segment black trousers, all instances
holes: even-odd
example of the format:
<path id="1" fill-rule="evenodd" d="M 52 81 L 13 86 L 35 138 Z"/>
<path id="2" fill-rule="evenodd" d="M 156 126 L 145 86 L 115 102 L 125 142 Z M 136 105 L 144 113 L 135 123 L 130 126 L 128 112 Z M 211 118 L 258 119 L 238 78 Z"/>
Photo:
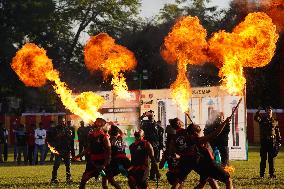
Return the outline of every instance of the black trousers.
<path id="1" fill-rule="evenodd" d="M 30 165 L 32 165 L 34 157 L 34 150 L 35 146 L 33 145 L 34 146 L 30 145 L 28 147 L 28 160 Z M 37 165 L 38 161 L 37 158 L 35 162 L 36 162 Z"/>
<path id="2" fill-rule="evenodd" d="M 4 161 L 7 161 L 8 157 L 8 144 L 6 143 L 4 143 L 3 156 L 4 154 Z"/>
<path id="3" fill-rule="evenodd" d="M 260 176 L 264 176 L 266 167 L 266 162 L 268 156 L 269 171 L 269 174 L 272 175 L 273 175 L 275 171 L 274 166 L 273 148 L 274 143 L 273 140 L 263 140 L 262 142 L 261 140 L 260 155 L 261 159 L 260 164 Z"/>
<path id="4" fill-rule="evenodd" d="M 79 140 L 79 153 L 80 155 L 82 151 L 86 148 L 86 144 L 84 142 L 80 142 Z M 82 160 L 82 157 L 79 158 Z"/>
<path id="5" fill-rule="evenodd" d="M 55 155 L 55 159 L 52 172 L 52 180 L 58 179 L 57 178 L 57 172 L 61 162 L 62 161 L 64 162 L 66 169 L 66 180 L 67 180 L 71 179 L 71 175 L 70 168 L 71 165 L 70 160 L 70 154 L 67 154 L 63 156 Z"/>
<path id="6" fill-rule="evenodd" d="M 225 166 L 229 164 L 229 147 L 227 146 L 217 146 L 218 149 L 220 153 L 221 158 L 221 162 L 223 166 Z"/>
<path id="7" fill-rule="evenodd" d="M 72 140 L 70 146 L 71 144 L 71 149 L 70 147 L 71 152 L 71 156 L 74 157 L 75 155 L 74 142 L 74 140 Z"/>
<path id="8" fill-rule="evenodd" d="M 157 163 L 158 162 L 160 161 L 160 149 L 156 147 L 153 147 L 154 152 L 154 156 Z M 150 175 L 150 179 L 152 179 L 156 178 L 156 174 L 155 170 L 152 165 L 151 163 Z"/>

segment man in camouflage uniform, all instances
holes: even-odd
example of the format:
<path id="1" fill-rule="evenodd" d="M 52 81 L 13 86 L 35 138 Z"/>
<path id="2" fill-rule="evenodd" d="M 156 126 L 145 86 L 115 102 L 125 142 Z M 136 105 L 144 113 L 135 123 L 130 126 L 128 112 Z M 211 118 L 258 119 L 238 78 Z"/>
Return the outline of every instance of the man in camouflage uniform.
<path id="1" fill-rule="evenodd" d="M 70 170 L 70 158 L 71 144 L 73 139 L 72 137 L 72 133 L 65 124 L 65 120 L 63 116 L 59 116 L 58 119 L 58 125 L 51 130 L 53 131 L 50 131 L 50 135 L 48 135 L 47 139 L 49 144 L 55 148 L 58 152 L 58 154 L 55 154 L 55 159 L 53 167 L 51 183 L 53 184 L 57 184 L 58 183 L 57 176 L 57 171 L 59 167 L 62 159 L 64 163 L 66 168 L 66 182 L 68 183 L 72 182 Z"/>
<path id="2" fill-rule="evenodd" d="M 274 148 L 277 143 L 281 144 L 281 137 L 278 125 L 278 121 L 273 117 L 272 116 L 272 109 L 273 108 L 269 107 L 265 109 L 265 113 L 264 115 L 260 114 L 260 107 L 258 110 L 255 115 L 254 119 L 259 123 L 260 129 L 260 155 L 261 159 L 260 164 L 260 177 L 263 178 L 265 173 L 266 164 L 267 156 L 268 154 L 269 172 L 271 178 L 275 178 L 276 176 L 274 172 L 275 172 L 274 165 L 274 159 L 275 155 L 274 152 Z"/>

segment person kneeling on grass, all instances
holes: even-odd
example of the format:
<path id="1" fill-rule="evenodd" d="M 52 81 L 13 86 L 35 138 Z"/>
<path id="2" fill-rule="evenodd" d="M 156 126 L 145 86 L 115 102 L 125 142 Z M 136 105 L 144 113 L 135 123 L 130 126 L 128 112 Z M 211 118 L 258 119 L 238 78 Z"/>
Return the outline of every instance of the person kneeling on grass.
<path id="1" fill-rule="evenodd" d="M 218 136 L 218 135 L 223 129 L 225 125 L 229 122 L 231 118 L 229 116 L 214 132 L 206 136 L 201 136 L 201 129 L 199 125 L 191 124 L 187 129 L 187 139 L 186 139 L 188 147 L 186 148 L 186 154 L 190 155 L 186 157 L 181 155 L 180 164 L 180 171 L 178 175 L 178 182 L 174 184 L 177 186 L 184 181 L 189 172 L 193 170 L 198 173 L 201 177 L 200 179 L 200 183 L 195 187 L 196 189 L 203 188 L 207 181 L 214 179 L 218 180 L 226 184 L 226 189 L 233 189 L 232 182 L 229 173 L 226 172 L 223 167 L 217 164 L 212 158 L 207 158 L 210 156 L 206 152 L 207 148 L 203 146 L 213 139 Z"/>
<path id="2" fill-rule="evenodd" d="M 111 150 L 111 159 L 110 164 L 106 166 L 106 175 L 102 180 L 102 187 L 106 189 L 108 188 L 107 183 L 109 181 L 111 185 L 115 187 L 116 189 L 120 189 L 121 188 L 118 183 L 114 180 L 114 176 L 118 175 L 120 173 L 125 176 L 128 176 L 128 172 L 127 172 L 130 166 L 130 160 L 127 158 L 125 150 L 126 145 L 123 139 L 122 133 L 120 129 L 116 126 L 115 125 L 111 125 L 111 127 L 109 131 L 108 132 L 110 136 Z"/>
<path id="3" fill-rule="evenodd" d="M 102 128 L 105 126 L 106 122 L 105 120 L 101 118 L 97 118 L 95 122 L 94 123 L 92 130 L 89 132 L 88 137 L 88 145 L 86 149 L 80 154 L 76 156 L 74 156 L 74 159 L 77 159 L 83 156 L 87 156 L 87 160 L 85 172 L 83 173 L 79 188 L 84 189 L 86 184 L 89 179 L 93 177 L 98 178 L 101 174 L 103 177 L 105 168 L 110 162 L 111 156 L 111 145 L 109 140 L 109 136 L 104 132 Z"/>
<path id="4" fill-rule="evenodd" d="M 128 178 L 128 182 L 131 189 L 137 188 L 141 189 L 145 189 L 148 188 L 147 177 L 148 177 L 149 163 L 149 157 L 151 161 L 151 166 L 155 172 L 156 175 L 158 180 L 160 178 L 160 174 L 156 162 L 154 155 L 154 151 L 152 146 L 148 141 L 144 140 L 144 130 L 140 129 L 134 133 L 135 141 L 135 142 L 130 145 L 131 162 L 131 166 L 129 169 Z"/>

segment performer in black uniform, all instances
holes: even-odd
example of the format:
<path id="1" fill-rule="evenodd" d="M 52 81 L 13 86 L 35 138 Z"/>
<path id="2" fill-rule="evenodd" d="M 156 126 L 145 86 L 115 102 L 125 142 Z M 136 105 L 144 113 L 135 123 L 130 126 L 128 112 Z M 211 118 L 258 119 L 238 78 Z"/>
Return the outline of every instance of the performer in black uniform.
<path id="1" fill-rule="evenodd" d="M 137 187 L 141 189 L 145 189 L 148 188 L 147 179 L 149 167 L 149 160 L 150 158 L 151 162 L 153 169 L 154 169 L 158 179 L 160 178 L 160 174 L 154 157 L 154 153 L 152 145 L 147 141 L 143 139 L 144 137 L 144 130 L 140 129 L 134 133 L 135 138 L 135 142 L 130 145 L 131 161 L 131 166 L 129 170 L 128 180 L 130 188 L 133 189 Z"/>
<path id="2" fill-rule="evenodd" d="M 114 180 L 114 176 L 118 175 L 120 173 L 125 176 L 128 176 L 128 170 L 130 166 L 130 161 L 127 157 L 125 152 L 126 144 L 123 140 L 122 132 L 121 131 L 117 126 L 113 125 L 111 125 L 111 127 L 109 131 L 108 132 L 110 136 L 111 150 L 111 161 L 109 165 L 107 165 L 106 170 L 106 177 L 103 177 L 102 184 L 103 188 L 105 189 L 109 188 L 107 186 L 107 182 L 108 180 L 111 184 L 113 186 L 117 189 L 121 188 L 118 183 Z"/>
<path id="3" fill-rule="evenodd" d="M 52 128 L 52 132 L 51 130 L 48 136 L 47 134 L 47 139 L 48 143 L 56 149 L 59 153 L 55 155 L 55 159 L 53 167 L 51 183 L 53 184 L 57 184 L 58 183 L 57 176 L 57 171 L 59 167 L 62 159 L 64 163 L 66 168 L 66 180 L 68 183 L 72 182 L 70 168 L 70 157 L 71 145 L 72 135 L 71 131 L 67 128 L 65 124 L 65 120 L 63 116 L 58 116 L 58 124 L 56 127 Z"/>

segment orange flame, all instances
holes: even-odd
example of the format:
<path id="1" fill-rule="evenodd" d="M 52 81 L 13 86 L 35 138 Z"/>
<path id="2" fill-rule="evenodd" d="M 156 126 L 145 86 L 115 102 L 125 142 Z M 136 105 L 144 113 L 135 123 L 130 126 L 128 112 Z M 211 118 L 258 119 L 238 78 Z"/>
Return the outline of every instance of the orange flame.
<path id="1" fill-rule="evenodd" d="M 209 51 L 213 59 L 217 60 L 222 66 L 218 75 L 222 78 L 222 87 L 227 90 L 230 94 L 235 95 L 242 94 L 246 80 L 243 74 L 243 67 L 250 67 L 254 68 L 258 67 L 262 67 L 268 64 L 273 57 L 279 35 L 276 32 L 276 26 L 272 22 L 271 18 L 264 13 L 259 12 L 257 13 L 250 13 L 241 24 L 235 27 L 232 33 L 226 33 L 225 31 L 221 31 L 213 35 L 209 42 Z"/>
<path id="2" fill-rule="evenodd" d="M 30 43 L 27 43 L 18 51 L 12 61 L 11 68 L 16 72 L 20 79 L 26 86 L 37 87 L 44 86 L 42 85 L 46 84 L 47 79 L 45 75 L 46 72 L 53 70 L 53 65 L 51 60 L 47 57 L 46 52 L 43 48 L 40 48 L 34 44 Z"/>
<path id="3" fill-rule="evenodd" d="M 174 83 L 172 83 L 170 87 L 171 91 L 171 95 L 174 99 L 175 102 L 179 105 L 183 112 L 189 111 L 188 110 L 189 100 L 192 93 L 192 89 L 186 75 L 186 68 L 187 64 L 178 63 L 178 73 L 177 78 Z"/>
<path id="4" fill-rule="evenodd" d="M 233 173 L 235 170 L 236 169 L 232 166 L 228 166 L 228 165 L 224 167 L 224 170 L 229 173 Z"/>
<path id="5" fill-rule="evenodd" d="M 283 21 L 284 15 L 284 0 L 262 0 L 261 2 L 261 6 L 263 6 L 265 12 L 272 18 L 273 22 L 277 27 L 277 28 L 279 31 L 283 31 L 284 29 L 284 19 Z"/>
<path id="6" fill-rule="evenodd" d="M 118 97 L 126 99 L 130 98 L 130 93 L 128 92 L 128 88 L 124 77 L 122 72 L 133 70 L 136 66 L 137 62 L 133 53 L 126 48 L 122 46 L 115 44 L 115 40 L 105 33 L 101 33 L 97 35 L 90 38 L 86 45 L 84 49 L 84 54 L 85 62 L 87 69 L 93 72 L 100 69 L 103 73 L 105 79 L 108 75 L 112 75 L 113 77 L 112 79 L 113 91 Z"/>
<path id="7" fill-rule="evenodd" d="M 74 98 L 74 95 L 72 95 L 72 90 L 68 89 L 65 83 L 60 81 L 59 75 L 58 71 L 54 70 L 49 72 L 46 75 L 49 80 L 54 82 L 53 89 L 54 87 L 55 92 L 59 95 L 64 106 L 72 112 L 80 117 L 85 121 L 87 122 L 91 121 L 95 121 L 97 117 L 102 117 L 102 116 L 98 111 L 98 109 L 102 106 L 104 102 L 104 98 L 100 96 L 93 92 L 85 92 L 80 94 Z"/>
<path id="8" fill-rule="evenodd" d="M 272 18 L 273 22 L 277 27 L 278 32 L 279 31 L 283 31 L 284 27 L 284 19 L 283 21 L 284 15 L 284 0 L 266 0 L 250 1 L 246 1 L 244 4 L 244 1 L 236 0 L 234 0 L 234 2 L 247 9 L 248 12 L 252 12 L 256 10 L 258 10 L 264 12 Z"/>
<path id="9" fill-rule="evenodd" d="M 48 147 L 52 153 L 59 155 L 59 152 L 53 147 L 48 143 L 47 142 L 48 146 Z"/>
<path id="10" fill-rule="evenodd" d="M 91 121 L 95 121 L 97 117 L 101 117 L 101 115 L 97 110 L 104 104 L 104 98 L 92 92 L 88 92 L 82 93 L 76 97 L 73 97 L 72 92 L 66 85 L 65 83 L 60 81 L 59 74 L 53 67 L 52 62 L 46 55 L 46 51 L 44 49 L 40 48 L 34 44 L 26 44 L 17 52 L 15 57 L 13 58 L 12 67 L 15 71 L 21 80 L 28 86 L 32 86 L 37 87 L 41 86 L 45 84 L 47 79 L 54 82 L 53 86 L 56 92 L 60 97 L 62 102 L 65 107 L 75 114 L 81 117 L 85 122 Z"/>
<path id="11" fill-rule="evenodd" d="M 198 64 L 202 63 L 207 60 L 207 56 L 204 52 L 207 47 L 206 36 L 207 35 L 206 31 L 199 22 L 198 18 L 196 17 L 187 16 L 180 19 L 177 22 L 173 27 L 170 33 L 165 37 L 163 45 L 161 49 L 161 54 L 164 59 L 167 63 L 173 63 L 177 62 L 178 74 L 176 81 L 171 85 L 171 93 L 173 98 L 178 104 L 184 112 L 188 110 L 189 98 L 192 93 L 191 87 L 188 80 L 186 76 L 187 64 Z"/>

